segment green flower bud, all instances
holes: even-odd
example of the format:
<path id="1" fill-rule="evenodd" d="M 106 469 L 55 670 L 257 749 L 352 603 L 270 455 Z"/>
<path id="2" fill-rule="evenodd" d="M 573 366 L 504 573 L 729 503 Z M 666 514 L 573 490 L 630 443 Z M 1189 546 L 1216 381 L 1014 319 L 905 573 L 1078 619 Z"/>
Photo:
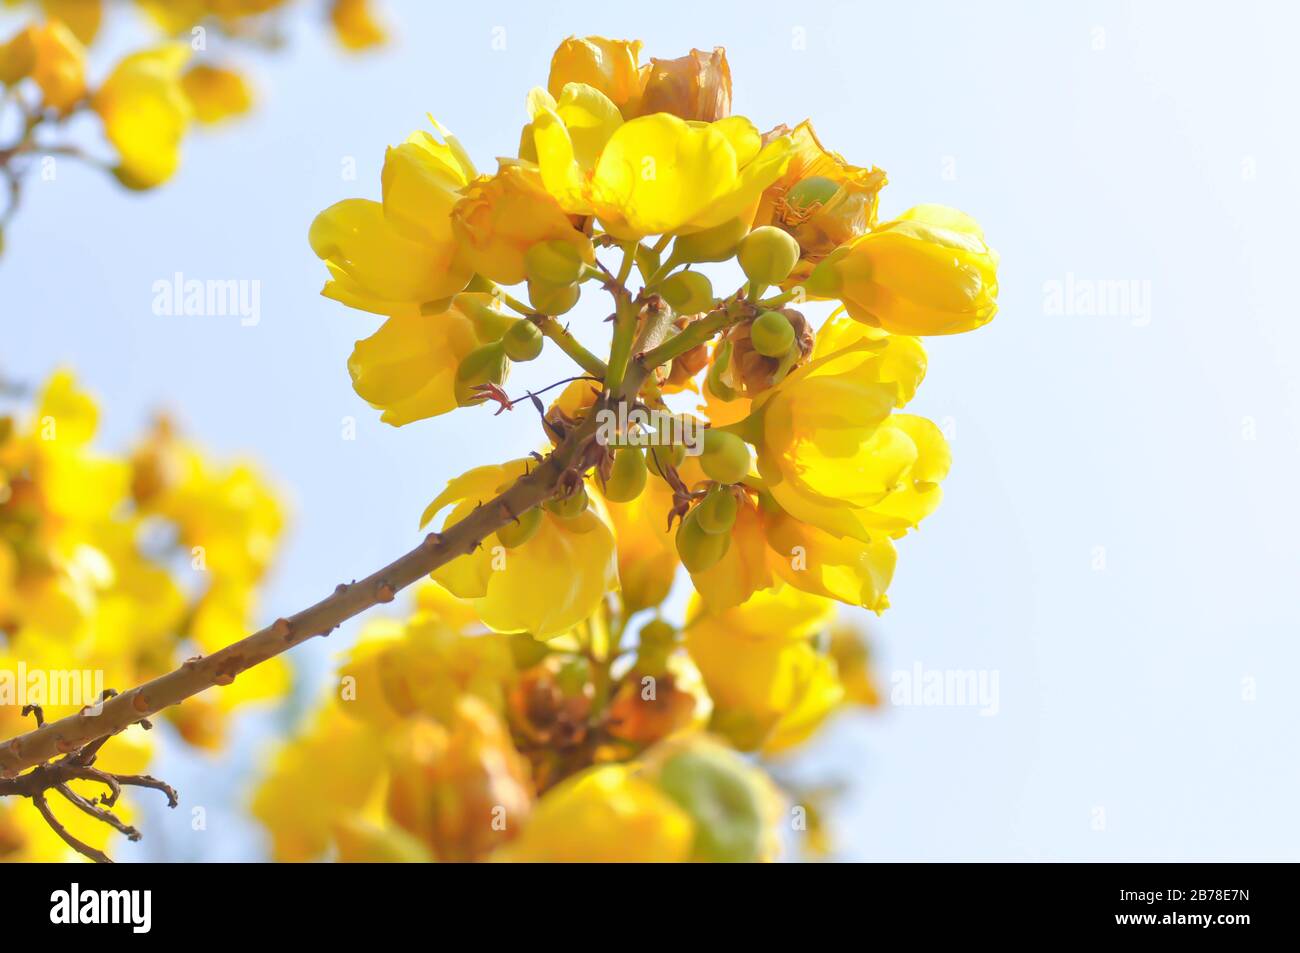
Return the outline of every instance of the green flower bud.
<path id="1" fill-rule="evenodd" d="M 530 283 L 534 282 L 554 286 L 566 286 L 578 281 L 582 273 L 584 264 L 579 249 L 574 243 L 560 240 L 551 240 L 532 245 L 525 254 L 524 261 L 526 274 Z"/>
<path id="2" fill-rule="evenodd" d="M 511 326 L 502 339 L 505 352 L 512 361 L 525 362 L 533 360 L 541 354 L 545 337 L 536 325 L 525 319 L 519 319 Z"/>
<path id="3" fill-rule="evenodd" d="M 480 341 L 487 343 L 500 340 L 513 324 L 515 320 L 512 316 L 505 314 L 499 307 L 499 300 L 492 294 L 477 292 L 464 292 L 453 297 L 451 306 L 471 319 L 476 335 Z"/>
<path id="4" fill-rule="evenodd" d="M 750 328 L 750 338 L 755 351 L 764 356 L 778 358 L 786 354 L 794 344 L 794 330 L 788 318 L 782 313 L 775 311 L 767 311 L 754 320 Z"/>
<path id="5" fill-rule="evenodd" d="M 751 456 L 748 446 L 740 437 L 726 431 L 710 428 L 704 432 L 700 460 L 701 467 L 709 478 L 724 484 L 731 484 L 740 482 L 748 475 L 751 462 Z"/>
<path id="6" fill-rule="evenodd" d="M 536 533 L 541 526 L 543 514 L 541 508 L 535 506 L 522 514 L 515 520 L 508 523 L 497 531 L 497 538 L 501 545 L 508 549 L 514 549 L 529 541 Z"/>
<path id="7" fill-rule="evenodd" d="M 554 316 L 566 313 L 575 306 L 580 296 L 580 289 L 577 283 L 559 286 L 539 283 L 530 279 L 527 284 L 529 301 L 536 310 L 543 314 Z"/>
<path id="8" fill-rule="evenodd" d="M 711 534 L 699 524 L 698 507 L 689 512 L 679 525 L 675 539 L 677 551 L 683 563 L 690 573 L 704 572 L 719 562 L 728 551 L 731 540 L 730 533 Z"/>
<path id="9" fill-rule="evenodd" d="M 689 263 L 720 262 L 731 258 L 735 252 L 737 245 L 750 229 L 747 220 L 737 218 L 706 230 L 676 237 L 670 259 L 676 264 Z"/>
<path id="10" fill-rule="evenodd" d="M 709 278 L 701 272 L 683 271 L 671 275 L 658 286 L 658 292 L 669 304 L 677 314 L 686 315 L 701 313 L 712 309 L 714 302 L 713 290 Z"/>
<path id="11" fill-rule="evenodd" d="M 696 518 L 700 527 L 703 531 L 712 535 L 729 533 L 735 523 L 738 507 L 735 497 L 728 489 L 716 487 L 706 495 L 705 499 L 696 507 Z"/>
<path id="12" fill-rule="evenodd" d="M 580 486 L 567 496 L 551 498 L 543 504 L 551 513 L 563 519 L 573 519 L 585 512 L 589 502 L 585 486 Z"/>
<path id="13" fill-rule="evenodd" d="M 648 468 L 661 475 L 666 472 L 668 468 L 680 467 L 684 462 L 686 454 L 684 445 L 679 444 L 651 447 L 649 451 L 651 457 Z"/>
<path id="14" fill-rule="evenodd" d="M 709 745 L 681 751 L 664 761 L 657 778 L 659 787 L 697 821 L 694 848 L 694 859 L 705 862 L 753 862 L 763 858 L 767 812 L 764 788 L 753 770 L 739 755 L 719 745 Z"/>
<path id="15" fill-rule="evenodd" d="M 775 285 L 785 280 L 797 265 L 800 255 L 800 249 L 797 241 L 787 232 L 775 226 L 762 226 L 750 232 L 740 243 L 737 250 L 737 259 L 747 277 L 757 286 Z"/>
<path id="16" fill-rule="evenodd" d="M 508 373 L 509 363 L 502 343 L 498 341 L 481 345 L 472 351 L 463 359 L 458 367 L 454 389 L 459 404 L 463 406 L 481 401 L 484 397 L 474 390 L 474 386 L 490 382 L 500 384 L 504 382 Z"/>
<path id="17" fill-rule="evenodd" d="M 623 447 L 615 450 L 611 472 L 604 488 L 604 497 L 615 502 L 629 502 L 639 497 L 647 482 L 648 471 L 643 452 L 637 447 Z"/>

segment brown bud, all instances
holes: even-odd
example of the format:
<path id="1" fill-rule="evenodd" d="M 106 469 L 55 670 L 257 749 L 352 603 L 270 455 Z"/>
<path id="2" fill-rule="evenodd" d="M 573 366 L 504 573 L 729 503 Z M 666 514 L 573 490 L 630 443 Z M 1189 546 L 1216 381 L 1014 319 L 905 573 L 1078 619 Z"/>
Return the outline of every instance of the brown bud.
<path id="1" fill-rule="evenodd" d="M 791 370 L 807 362 L 813 348 L 815 337 L 812 327 L 800 312 L 790 307 L 780 310 L 789 320 L 795 332 L 795 355 L 793 361 L 764 356 L 756 351 L 750 340 L 750 327 L 752 320 L 735 325 L 727 332 L 727 340 L 732 341 L 733 351 L 730 364 L 724 376 L 725 382 L 743 396 L 752 397 L 772 387 Z"/>
<path id="2" fill-rule="evenodd" d="M 711 122 L 730 116 L 731 104 L 731 76 L 724 49 L 716 46 L 711 53 L 694 49 L 686 56 L 670 60 L 653 59 L 644 69 L 644 85 L 639 115 L 666 112 L 684 119 Z"/>

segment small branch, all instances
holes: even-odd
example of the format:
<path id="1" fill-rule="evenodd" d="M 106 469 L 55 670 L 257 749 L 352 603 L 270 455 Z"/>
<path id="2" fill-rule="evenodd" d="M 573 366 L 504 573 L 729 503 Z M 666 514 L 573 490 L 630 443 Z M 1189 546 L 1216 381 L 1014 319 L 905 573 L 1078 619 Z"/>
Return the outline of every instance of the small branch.
<path id="1" fill-rule="evenodd" d="M 730 303 L 689 324 L 677 335 L 640 356 L 640 363 L 649 370 L 666 363 L 698 346 L 707 342 L 718 333 L 747 316 L 750 311 L 736 302 Z"/>
<path id="2" fill-rule="evenodd" d="M 596 378 L 604 379 L 607 373 L 607 365 L 581 344 L 556 318 L 534 312 L 526 315 L 541 331 L 543 335 L 557 344 L 582 370 Z"/>

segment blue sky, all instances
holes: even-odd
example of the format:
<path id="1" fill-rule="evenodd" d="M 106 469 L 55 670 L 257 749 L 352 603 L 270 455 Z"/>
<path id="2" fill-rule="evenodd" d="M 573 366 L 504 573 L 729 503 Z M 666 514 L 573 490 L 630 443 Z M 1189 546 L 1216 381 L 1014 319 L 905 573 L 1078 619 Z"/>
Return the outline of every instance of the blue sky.
<path id="1" fill-rule="evenodd" d="M 378 57 L 348 59 L 305 14 L 293 21 L 287 50 L 248 58 L 264 91 L 257 114 L 231 131 L 189 139 L 180 175 L 155 195 L 130 195 L 66 161 L 52 182 L 32 182 L 0 265 L 1 369 L 29 382 L 66 363 L 105 401 L 104 445 L 120 448 L 163 405 L 217 452 L 252 454 L 290 495 L 296 520 L 267 600 L 267 617 L 313 602 L 340 579 L 363 575 L 415 542 L 418 513 L 449 475 L 532 448 L 538 435 L 530 415 L 467 412 L 393 431 L 351 392 L 343 362 L 375 323 L 317 295 L 324 273 L 305 242 L 312 215 L 343 196 L 378 197 L 382 152 L 433 114 L 457 133 L 482 167 L 516 148 L 527 89 L 544 81 L 553 46 L 570 32 L 640 37 L 657 57 L 725 44 L 735 80 L 735 108 L 764 128 L 810 116 L 829 147 L 889 172 L 883 217 L 923 201 L 951 204 L 977 217 L 1001 255 L 1001 315 L 978 333 L 930 342 L 930 374 L 912 407 L 948 429 L 955 459 L 943 506 L 901 549 L 890 612 L 871 621 L 883 679 L 913 669 L 997 673 L 998 708 L 905 706 L 839 720 L 798 767 L 807 776 L 848 782 L 836 819 L 844 856 L 856 859 L 1296 859 L 1300 852 L 1296 691 L 1300 506 L 1293 491 L 1300 444 L 1300 335 L 1294 281 L 1300 143 L 1288 100 L 1300 79 L 1291 48 L 1297 14 L 1282 5 L 947 3 L 433 4 L 387 0 L 398 43 Z M 151 814 L 145 841 L 120 857 L 237 858 L 261 851 L 259 834 L 236 816 L 249 769 L 288 712 L 245 723 L 233 750 L 216 762 L 169 752 L 159 769 L 210 812 L 207 832 L 191 833 L 188 816 Z M 154 282 L 174 276 L 260 281 L 262 320 L 254 327 L 228 317 L 161 317 L 152 312 Z M 355 625 L 297 653 L 307 700 Z M 561 376 L 563 364 L 543 359 L 517 379 L 540 384 Z M 135 35 L 122 28 L 97 53 L 99 74 Z M 344 418 L 356 417 L 356 440 L 342 440 Z"/>

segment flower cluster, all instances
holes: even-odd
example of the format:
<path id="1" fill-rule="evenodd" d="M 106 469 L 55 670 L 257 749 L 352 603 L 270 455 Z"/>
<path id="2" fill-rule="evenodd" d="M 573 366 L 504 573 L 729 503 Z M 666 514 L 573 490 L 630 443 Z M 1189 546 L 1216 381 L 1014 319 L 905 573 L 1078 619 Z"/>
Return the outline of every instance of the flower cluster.
<path id="1" fill-rule="evenodd" d="M 179 167 L 182 141 L 192 125 L 212 126 L 246 113 L 253 105 L 253 88 L 243 72 L 225 57 L 208 54 L 208 31 L 233 42 L 274 43 L 278 28 L 271 19 L 292 0 L 137 0 L 135 5 L 153 31 L 162 35 L 163 43 L 124 56 L 97 85 L 87 76 L 87 48 L 98 38 L 105 15 L 104 0 L 43 0 L 37 5 L 40 16 L 0 43 L 0 90 L 4 95 L 2 108 L 14 121 L 18 135 L 12 143 L 0 145 L 0 174 L 7 178 L 13 197 L 0 226 L 14 213 L 24 164 L 43 156 L 66 156 L 98 164 L 89 152 L 65 136 L 70 121 L 79 112 L 95 113 L 117 158 L 106 166 L 123 185 L 136 190 L 152 189 L 168 181 Z M 342 46 L 353 51 L 384 43 L 385 34 L 366 0 L 331 0 L 330 19 Z"/>
<path id="2" fill-rule="evenodd" d="M 723 49 L 641 63 L 641 42 L 570 37 L 554 54 L 547 84 L 530 92 L 517 155 L 480 174 L 463 145 L 437 122 L 386 152 L 380 200 L 346 199 L 321 212 L 310 228 L 310 245 L 330 271 L 324 295 L 385 320 L 347 361 L 355 391 L 396 427 L 486 402 L 513 408 L 504 386 L 513 365 L 536 359 L 548 339 L 575 362 L 579 374 L 547 409 L 531 390 L 545 439 L 570 462 L 547 500 L 504 517 L 477 549 L 440 566 L 414 620 L 363 646 L 344 676 L 356 695 L 328 709 L 284 755 L 258 804 L 283 856 L 316 856 L 333 844 L 342 858 L 383 850 L 455 858 L 754 859 L 770 855 L 774 792 L 732 749 L 770 754 L 801 744 L 836 706 L 873 697 L 857 640 L 830 636 L 834 603 L 883 611 L 900 540 L 937 507 L 951 456 L 938 426 L 905 412 L 927 369 L 920 337 L 976 330 L 996 314 L 997 258 L 971 217 L 931 204 L 878 220 L 885 173 L 825 149 L 808 121 L 764 131 L 731 111 L 731 74 Z M 451 481 L 423 515 L 448 530 L 527 477 L 541 454 L 474 469 Z M 281 783 L 309 772 L 349 775 L 348 789 L 294 828 Z M 570 330 L 584 289 L 608 291 L 614 310 L 608 356 L 598 356 Z M 683 566 L 696 590 L 684 624 L 669 624 L 661 608 Z M 742 287 L 720 295 L 702 266 L 734 260 L 746 277 Z M 358 724 L 390 723 L 396 713 L 404 742 L 384 753 Z M 331 769 L 316 756 L 351 744 L 372 770 Z M 646 613 L 633 657 L 623 644 L 636 614 Z M 832 312 L 817 328 L 804 312 L 821 301 Z"/>
<path id="3" fill-rule="evenodd" d="M 214 463 L 161 419 L 127 457 L 106 456 L 92 448 L 98 421 L 96 404 L 65 371 L 47 381 L 28 420 L 0 415 L 0 737 L 16 736 L 34 726 L 24 709 L 39 708 L 45 717 L 58 718 L 98 702 L 103 691 L 129 687 L 167 672 L 191 655 L 209 653 L 242 636 L 255 616 L 257 592 L 276 551 L 285 516 L 276 497 L 250 465 Z M 183 740 L 201 749 L 221 746 L 230 712 L 240 705 L 279 697 L 288 690 L 288 669 L 279 659 L 255 668 L 221 693 L 192 699 L 165 714 Z M 34 810 L 0 801 L 0 860 L 60 860 L 72 852 Z M 126 731 L 100 754 L 101 768 L 114 773 L 138 774 L 152 755 L 151 737 L 138 726 Z M 65 827 L 83 842 L 101 850 L 112 829 L 58 799 L 52 804 Z"/>

